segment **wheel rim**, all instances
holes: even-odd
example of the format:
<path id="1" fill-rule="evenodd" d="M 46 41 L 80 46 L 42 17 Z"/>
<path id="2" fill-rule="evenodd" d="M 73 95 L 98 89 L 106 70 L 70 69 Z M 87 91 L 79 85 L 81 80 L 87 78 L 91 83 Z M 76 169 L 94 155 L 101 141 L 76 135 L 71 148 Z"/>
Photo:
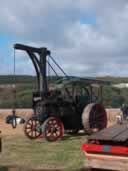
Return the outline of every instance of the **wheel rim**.
<path id="1" fill-rule="evenodd" d="M 40 137 L 41 135 L 41 127 L 40 129 L 41 126 L 39 121 L 32 118 L 28 119 L 28 120 L 25 125 L 24 131 L 26 136 L 31 139 L 36 139 Z"/>
<path id="2" fill-rule="evenodd" d="M 44 129 L 44 133 L 46 140 L 50 141 L 54 142 L 52 141 L 56 141 L 58 140 L 63 136 L 64 132 L 64 127 L 62 122 L 57 118 L 50 118 L 46 120 L 45 123 Z"/>

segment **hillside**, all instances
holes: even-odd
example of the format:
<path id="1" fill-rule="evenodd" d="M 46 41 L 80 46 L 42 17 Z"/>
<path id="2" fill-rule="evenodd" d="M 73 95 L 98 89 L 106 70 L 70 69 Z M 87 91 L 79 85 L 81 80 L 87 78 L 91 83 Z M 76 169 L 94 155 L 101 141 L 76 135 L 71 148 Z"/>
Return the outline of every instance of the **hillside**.
<path id="1" fill-rule="evenodd" d="M 13 94 L 12 83 L 13 85 L 16 81 L 16 106 L 19 108 L 30 108 L 32 105 L 32 92 L 35 91 L 36 91 L 37 85 L 36 83 L 37 81 L 35 76 L 23 76 L 25 75 L 20 76 L 16 76 L 14 80 L 14 77 L 10 75 L 5 76 L 1 75 L 0 78 L 0 108 L 8 108 L 12 107 L 13 103 Z M 120 107 L 122 103 L 124 103 L 128 104 L 128 89 L 124 88 L 122 89 L 118 89 L 111 86 L 105 86 L 104 89 L 103 94 L 104 104 L 108 107 Z M 128 78 L 116 77 L 97 77 L 97 79 L 101 79 L 106 81 L 110 81 L 113 83 L 111 84 L 124 83 L 128 83 Z M 50 81 L 55 84 L 57 77 L 52 77 L 51 76 Z"/>
<path id="2" fill-rule="evenodd" d="M 128 83 L 128 77 L 116 77 L 107 76 L 103 77 L 96 77 L 96 79 L 98 79 L 106 81 L 111 81 L 113 83 Z M 36 76 L 22 75 L 19 75 L 15 76 L 15 78 L 17 83 L 23 83 L 21 84 L 26 83 L 32 83 L 36 81 Z M 0 75 L 0 84 L 10 84 L 14 83 L 14 76 L 12 75 Z M 53 81 L 57 79 L 57 78 L 56 76 L 52 76 L 52 78 L 51 78 Z M 94 78 L 93 76 L 92 78 Z"/>

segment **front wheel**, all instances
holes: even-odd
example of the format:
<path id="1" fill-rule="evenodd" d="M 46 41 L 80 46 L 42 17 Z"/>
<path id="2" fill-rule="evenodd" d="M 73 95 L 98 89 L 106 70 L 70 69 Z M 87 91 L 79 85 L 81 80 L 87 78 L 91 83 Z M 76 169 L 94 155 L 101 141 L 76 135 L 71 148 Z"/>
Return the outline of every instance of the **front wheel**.
<path id="1" fill-rule="evenodd" d="M 42 133 L 41 129 L 41 125 L 39 121 L 35 118 L 33 116 L 29 118 L 26 122 L 24 126 L 24 132 L 26 136 L 30 139 L 34 139 L 32 140 L 39 138 L 40 137 Z"/>

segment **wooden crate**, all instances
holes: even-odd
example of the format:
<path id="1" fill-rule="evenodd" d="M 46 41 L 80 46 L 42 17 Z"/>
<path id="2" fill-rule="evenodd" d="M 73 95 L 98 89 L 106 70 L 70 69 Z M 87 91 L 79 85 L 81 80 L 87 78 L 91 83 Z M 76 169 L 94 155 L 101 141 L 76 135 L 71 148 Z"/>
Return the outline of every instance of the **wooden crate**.
<path id="1" fill-rule="evenodd" d="M 94 154 L 90 154 L 85 152 L 85 156 L 86 158 L 85 163 L 85 167 L 91 169 L 106 169 L 110 170 L 123 171 L 128 171 L 128 157 L 115 156 L 109 155 Z"/>

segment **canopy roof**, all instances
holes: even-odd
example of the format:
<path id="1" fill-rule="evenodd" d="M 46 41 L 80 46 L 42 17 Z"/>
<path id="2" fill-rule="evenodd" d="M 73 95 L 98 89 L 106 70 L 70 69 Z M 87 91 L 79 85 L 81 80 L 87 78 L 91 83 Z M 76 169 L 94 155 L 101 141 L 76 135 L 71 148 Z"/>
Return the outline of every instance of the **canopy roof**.
<path id="1" fill-rule="evenodd" d="M 105 81 L 91 78 L 87 78 L 75 77 L 70 76 L 62 78 L 57 81 L 57 84 L 62 84 L 67 85 L 74 84 L 78 85 L 76 84 L 80 85 L 78 84 L 89 86 L 89 85 L 94 86 L 99 86 L 108 85 L 112 84 L 108 81 Z"/>

